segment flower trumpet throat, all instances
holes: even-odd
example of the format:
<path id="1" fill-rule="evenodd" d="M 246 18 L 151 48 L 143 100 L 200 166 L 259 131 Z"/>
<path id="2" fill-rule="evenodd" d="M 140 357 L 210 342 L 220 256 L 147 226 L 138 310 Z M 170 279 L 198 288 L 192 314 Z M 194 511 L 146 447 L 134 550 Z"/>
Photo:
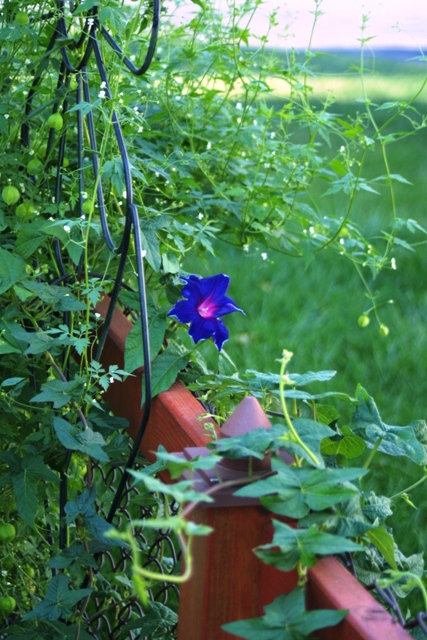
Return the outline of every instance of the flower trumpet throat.
<path id="1" fill-rule="evenodd" d="M 225 295 L 231 278 L 223 274 L 202 278 L 193 275 L 180 278 L 186 283 L 182 289 L 182 295 L 187 299 L 178 301 L 167 315 L 175 318 L 184 324 L 190 323 L 188 333 L 196 344 L 202 340 L 212 338 L 217 349 L 221 350 L 224 343 L 228 340 L 229 334 L 228 330 L 222 322 L 220 318 L 225 315 L 234 312 L 245 313 L 229 297 Z"/>

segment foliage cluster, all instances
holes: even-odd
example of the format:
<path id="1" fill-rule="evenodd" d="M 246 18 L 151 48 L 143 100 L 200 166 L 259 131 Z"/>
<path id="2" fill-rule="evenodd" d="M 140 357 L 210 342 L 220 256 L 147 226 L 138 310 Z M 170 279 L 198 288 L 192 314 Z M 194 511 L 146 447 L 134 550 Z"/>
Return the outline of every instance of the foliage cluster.
<path id="1" fill-rule="evenodd" d="M 307 612 L 303 601 L 308 568 L 314 565 L 318 557 L 334 554 L 351 555 L 356 576 L 366 585 L 391 586 L 397 599 L 406 598 L 417 586 L 422 594 L 421 602 L 413 600 L 412 606 L 427 607 L 423 554 L 404 555 L 396 543 L 388 519 L 404 501 L 410 501 L 408 494 L 414 487 L 405 488 L 392 496 L 378 495 L 369 489 L 368 475 L 372 473 L 371 464 L 377 452 L 382 452 L 395 464 L 397 460 L 409 460 L 425 468 L 416 484 L 421 485 L 427 478 L 425 467 L 427 459 L 427 427 L 424 420 L 405 426 L 392 426 L 384 423 L 374 401 L 360 384 L 354 397 L 332 391 L 309 392 L 305 388 L 326 383 L 334 377 L 335 371 L 308 372 L 304 374 L 288 374 L 286 368 L 292 354 L 284 351 L 280 374 L 268 374 L 252 371 L 241 377 L 234 376 L 228 386 L 223 375 L 216 385 L 226 393 L 249 393 L 262 400 L 276 420 L 270 429 L 259 428 L 240 436 L 219 439 L 210 444 L 211 453 L 188 460 L 159 449 L 157 464 L 132 474 L 150 490 L 161 490 L 161 485 L 151 475 L 161 469 L 168 469 L 173 479 L 185 473 L 191 478 L 166 487 L 168 494 L 187 505 L 178 517 L 148 521 L 148 527 L 173 527 L 182 539 L 187 568 L 192 566 L 192 536 L 210 534 L 209 528 L 190 522 L 195 504 L 214 501 L 213 493 L 221 487 L 221 482 L 206 492 L 196 494 L 191 479 L 200 469 L 212 469 L 224 458 L 231 460 L 242 458 L 248 461 L 248 473 L 235 481 L 234 494 L 242 498 L 255 498 L 272 513 L 274 532 L 272 541 L 253 550 L 263 562 L 285 571 L 297 570 L 299 578 L 298 587 L 290 594 L 279 597 L 266 607 L 264 617 L 228 623 L 223 628 L 233 635 L 249 640 L 306 638 L 315 629 L 334 625 L 341 621 L 346 612 L 327 611 Z M 271 472 L 251 473 L 252 460 L 259 460 L 271 454 Z M 348 403 L 354 408 L 351 422 L 345 424 L 336 404 Z M 280 454 L 283 449 L 293 454 L 294 463 L 285 462 Z M 292 518 L 297 521 L 296 529 L 273 516 Z M 155 576 L 141 568 L 140 573 L 148 585 Z M 117 539 L 129 540 L 130 528 L 126 534 L 114 534 Z M 411 618 L 411 608 L 405 603 L 406 615 Z"/>
<path id="2" fill-rule="evenodd" d="M 303 61 L 290 52 L 285 62 L 267 51 L 268 34 L 260 38 L 256 50 L 248 47 L 250 23 L 260 2 L 251 0 L 221 16 L 208 3 L 182 27 L 165 15 L 156 56 L 148 73 L 140 78 L 131 75 L 103 36 L 99 35 L 100 49 L 109 77 L 103 80 L 93 54 L 79 73 L 69 72 L 65 60 L 77 67 L 87 42 L 80 34 L 101 25 L 119 41 L 121 49 L 137 65 L 143 61 L 148 41 L 152 7 L 140 2 L 135 8 L 110 0 L 97 6 L 89 0 L 71 9 L 50 1 L 18 3 L 9 0 L 3 3 L 0 31 L 0 187 L 0 277 L 1 431 L 3 447 L 0 453 L 3 525 L 12 524 L 18 534 L 1 547 L 3 572 L 4 623 L 17 638 L 37 629 L 38 637 L 87 637 L 84 615 L 91 598 L 100 597 L 115 621 L 121 605 L 112 606 L 118 582 L 123 587 L 121 604 L 131 598 L 129 575 L 96 570 L 97 552 L 133 543 L 114 538 L 104 516 L 114 499 L 93 467 L 111 469 L 126 461 L 128 447 L 122 420 L 111 415 L 103 394 L 144 363 L 139 320 L 128 338 L 124 367 L 103 367 L 96 349 L 100 320 L 96 304 L 112 288 L 120 259 L 115 251 L 128 231 L 125 217 L 131 194 L 126 192 L 122 147 L 116 135 L 115 113 L 122 129 L 132 170 L 133 201 L 138 210 L 148 288 L 153 394 L 168 388 L 181 370 L 188 385 L 211 379 L 213 389 L 222 378 L 213 376 L 219 361 L 228 391 L 215 394 L 224 412 L 235 402 L 235 382 L 250 380 L 251 373 L 239 377 L 229 357 L 196 350 L 183 329 L 165 319 L 171 304 L 177 300 L 183 261 L 187 255 L 214 255 L 214 239 L 245 248 L 255 244 L 308 260 L 326 246 L 375 274 L 390 263 L 401 226 L 395 211 L 384 241 L 373 242 L 350 220 L 356 193 L 373 190 L 377 181 L 384 181 L 393 195 L 393 183 L 403 179 L 387 170 L 387 144 L 425 125 L 413 106 L 395 103 L 382 106 L 389 116 L 383 126 L 376 126 L 367 96 L 362 100 L 367 112 L 350 120 L 332 113 L 332 99 L 319 106 L 313 103 L 309 82 L 314 54 L 309 48 Z M 135 636 L 167 633 L 159 620 L 175 623 L 174 613 L 157 603 L 127 631 Z M 121 302 L 130 314 L 139 308 L 134 246 L 124 266 Z M 368 180 L 363 176 L 363 158 L 378 143 L 384 156 L 385 174 Z M 279 111 L 268 105 L 268 78 L 279 77 L 288 83 L 290 96 Z M 347 209 L 333 214 L 311 197 L 318 186 L 327 195 L 346 194 Z M 411 131 L 392 132 L 402 113 L 410 114 Z M 160 517 L 165 512 L 161 498 L 145 496 Z M 331 140 L 340 145 L 338 154 L 324 149 Z M 143 594 L 140 577 L 135 560 L 133 577 Z M 103 208 L 108 214 L 108 231 L 99 216 Z M 166 553 L 161 560 L 167 572 L 172 562 Z M 79 139 L 77 123 L 83 120 L 83 139 Z"/>

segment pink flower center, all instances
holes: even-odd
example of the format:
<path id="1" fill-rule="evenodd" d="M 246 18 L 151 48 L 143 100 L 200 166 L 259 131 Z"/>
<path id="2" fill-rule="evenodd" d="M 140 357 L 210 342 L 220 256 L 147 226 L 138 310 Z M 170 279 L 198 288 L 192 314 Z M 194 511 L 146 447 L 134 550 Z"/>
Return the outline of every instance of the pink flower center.
<path id="1" fill-rule="evenodd" d="M 214 317 L 215 305 L 209 304 L 209 302 L 205 301 L 201 303 L 197 309 L 198 314 L 203 318 L 209 318 Z"/>

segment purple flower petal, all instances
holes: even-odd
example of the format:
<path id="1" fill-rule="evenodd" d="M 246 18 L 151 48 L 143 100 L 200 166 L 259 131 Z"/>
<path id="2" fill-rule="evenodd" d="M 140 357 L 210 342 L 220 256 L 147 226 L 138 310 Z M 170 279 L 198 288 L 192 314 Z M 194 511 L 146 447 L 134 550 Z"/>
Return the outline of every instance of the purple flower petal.
<path id="1" fill-rule="evenodd" d="M 196 344 L 202 340 L 208 339 L 214 335 L 216 328 L 216 320 L 209 319 L 205 319 L 198 316 L 197 319 L 192 322 L 189 329 L 189 334 Z"/>
<path id="2" fill-rule="evenodd" d="M 185 283 L 181 294 L 187 299 L 177 302 L 167 315 L 175 317 L 182 323 L 190 323 L 189 334 L 196 344 L 201 340 L 212 338 L 219 351 L 228 337 L 228 330 L 219 319 L 222 316 L 236 311 L 244 313 L 240 308 L 236 306 L 232 299 L 225 295 L 230 281 L 229 277 L 223 274 L 204 278 L 199 278 L 193 275 L 182 278 Z"/>
<path id="3" fill-rule="evenodd" d="M 213 334 L 213 339 L 214 343 L 219 351 L 220 351 L 223 345 L 229 338 L 229 333 L 227 328 L 220 320 L 216 320 L 216 328 L 214 336 Z"/>
<path id="4" fill-rule="evenodd" d="M 188 300 L 182 300 L 177 302 L 168 314 L 168 316 L 175 316 L 178 320 L 184 324 L 191 322 L 197 319 L 199 315 L 193 304 Z"/>
<path id="5" fill-rule="evenodd" d="M 189 329 L 189 334 L 196 344 L 202 340 L 212 338 L 218 350 L 221 350 L 224 342 L 228 340 L 229 334 L 227 327 L 220 320 L 214 319 L 204 319 L 199 317 L 196 321 L 192 322 Z"/>

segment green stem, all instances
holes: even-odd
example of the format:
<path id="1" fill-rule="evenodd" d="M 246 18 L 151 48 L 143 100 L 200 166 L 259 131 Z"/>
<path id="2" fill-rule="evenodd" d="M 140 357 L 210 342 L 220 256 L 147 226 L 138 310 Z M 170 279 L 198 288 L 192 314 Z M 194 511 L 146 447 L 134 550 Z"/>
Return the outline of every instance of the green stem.
<path id="1" fill-rule="evenodd" d="M 383 439 L 383 437 L 379 437 L 365 463 L 364 462 L 363 468 L 368 468 L 374 457 Z"/>
<path id="2" fill-rule="evenodd" d="M 126 531 L 120 534 L 120 539 L 128 542 L 132 550 L 133 564 L 132 569 L 133 573 L 145 579 L 176 584 L 181 584 L 190 578 L 192 573 L 192 561 L 191 548 L 192 536 L 188 536 L 187 543 L 185 544 L 183 536 L 176 532 L 185 560 L 185 567 L 184 572 L 180 575 L 165 574 L 158 572 L 154 572 L 140 566 L 140 551 L 133 536 L 131 525 L 126 530 Z"/>
<path id="3" fill-rule="evenodd" d="M 415 488 L 420 485 L 427 479 L 427 475 L 424 475 L 422 478 L 407 488 L 390 497 L 391 500 L 395 499 L 406 493 L 410 492 L 411 491 Z"/>
<path id="4" fill-rule="evenodd" d="M 253 456 L 249 456 L 248 461 L 248 475 L 250 478 L 253 474 Z"/>
<path id="5" fill-rule="evenodd" d="M 386 573 L 391 577 L 387 578 L 382 578 L 377 581 L 378 586 L 383 587 L 388 587 L 404 578 L 408 578 L 408 586 L 412 581 L 412 586 L 417 586 L 421 591 L 424 602 L 424 610 L 427 609 L 427 591 L 421 577 L 411 572 L 407 571 L 394 571 L 390 570 Z"/>
<path id="6" fill-rule="evenodd" d="M 281 361 L 280 378 L 279 386 L 281 406 L 286 422 L 292 436 L 293 441 L 297 443 L 307 454 L 316 465 L 320 465 L 318 458 L 300 438 L 291 420 L 287 409 L 285 397 L 285 382 L 286 378 L 285 371 L 286 366 L 293 354 L 284 350 L 283 353 L 283 357 Z"/>

